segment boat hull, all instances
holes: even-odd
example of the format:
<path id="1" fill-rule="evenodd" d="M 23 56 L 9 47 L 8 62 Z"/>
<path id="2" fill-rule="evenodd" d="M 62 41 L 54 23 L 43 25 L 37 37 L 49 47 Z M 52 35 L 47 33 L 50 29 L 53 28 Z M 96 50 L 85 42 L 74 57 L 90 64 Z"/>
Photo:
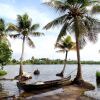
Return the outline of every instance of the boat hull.
<path id="1" fill-rule="evenodd" d="M 21 82 L 17 82 L 17 86 L 18 88 L 23 90 L 27 92 L 31 91 L 35 91 L 38 90 L 51 88 L 55 87 L 59 87 L 64 86 L 69 84 L 69 81 L 71 77 L 70 75 L 69 77 L 57 80 L 50 81 L 46 81 L 42 84 L 28 84 Z"/>

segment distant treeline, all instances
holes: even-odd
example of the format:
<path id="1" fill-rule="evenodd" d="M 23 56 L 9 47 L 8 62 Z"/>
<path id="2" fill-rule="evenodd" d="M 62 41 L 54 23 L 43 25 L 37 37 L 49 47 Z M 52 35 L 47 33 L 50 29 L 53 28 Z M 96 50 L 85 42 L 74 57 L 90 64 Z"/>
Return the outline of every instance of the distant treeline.
<path id="1" fill-rule="evenodd" d="M 39 59 L 31 59 L 23 61 L 23 64 L 63 64 L 64 62 L 64 60 L 58 59 L 53 60 L 46 58 L 43 58 Z M 81 61 L 81 64 L 100 64 L 100 61 Z M 18 60 L 15 59 L 11 60 L 9 64 L 19 64 L 21 62 Z M 77 64 L 77 61 L 73 60 L 68 60 L 67 63 L 70 64 Z"/>

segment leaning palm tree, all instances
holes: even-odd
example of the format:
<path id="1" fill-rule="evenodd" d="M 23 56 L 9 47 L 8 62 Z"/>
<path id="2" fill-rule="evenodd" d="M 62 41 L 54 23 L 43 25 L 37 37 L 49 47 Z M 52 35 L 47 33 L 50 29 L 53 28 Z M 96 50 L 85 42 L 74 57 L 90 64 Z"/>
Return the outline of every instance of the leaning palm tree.
<path id="1" fill-rule="evenodd" d="M 86 42 L 87 38 L 88 39 L 93 42 L 96 42 L 97 38 L 98 29 L 96 24 L 99 23 L 98 20 L 94 19 L 91 15 L 90 17 L 86 8 L 86 7 L 91 5 L 92 4 L 93 4 L 97 1 L 91 0 L 52 0 L 49 2 L 44 3 L 52 7 L 59 12 L 60 12 L 61 16 L 57 18 L 51 22 L 50 22 L 43 28 L 47 29 L 51 29 L 49 28 L 54 27 L 58 25 L 62 25 L 62 27 L 57 39 L 56 44 L 59 40 L 59 39 L 66 34 L 68 33 L 66 32 L 75 33 L 76 44 L 77 56 L 77 63 L 78 65 L 77 70 L 77 74 L 73 82 L 79 84 L 77 83 L 82 83 L 83 81 L 81 69 L 80 57 L 80 53 L 79 48 L 80 44 L 84 46 L 85 46 Z"/>
<path id="2" fill-rule="evenodd" d="M 63 76 L 65 69 L 67 61 L 67 59 L 68 51 L 73 50 L 75 50 L 76 46 L 76 43 L 72 41 L 71 37 L 70 36 L 66 36 L 68 37 L 62 39 L 58 42 L 56 43 L 55 47 L 59 48 L 61 49 L 57 52 L 65 52 L 65 55 L 64 66 L 61 72 L 56 74 L 58 76 L 64 77 Z"/>
<path id="3" fill-rule="evenodd" d="M 17 18 L 17 25 L 11 24 L 8 25 L 8 30 L 11 31 L 15 31 L 19 34 L 14 34 L 10 35 L 11 37 L 16 38 L 21 38 L 23 42 L 22 43 L 22 51 L 20 61 L 20 65 L 19 76 L 22 76 L 23 74 L 23 68 L 22 65 L 23 67 L 23 62 L 24 48 L 25 41 L 28 41 L 26 42 L 30 45 L 28 46 L 34 47 L 34 43 L 33 42 L 29 36 L 29 35 L 34 36 L 39 36 L 43 35 L 43 33 L 37 32 L 35 31 L 39 28 L 39 24 L 33 24 L 32 26 L 32 21 L 27 14 L 23 14 L 25 15 L 20 16 L 22 15 L 18 15 Z"/>

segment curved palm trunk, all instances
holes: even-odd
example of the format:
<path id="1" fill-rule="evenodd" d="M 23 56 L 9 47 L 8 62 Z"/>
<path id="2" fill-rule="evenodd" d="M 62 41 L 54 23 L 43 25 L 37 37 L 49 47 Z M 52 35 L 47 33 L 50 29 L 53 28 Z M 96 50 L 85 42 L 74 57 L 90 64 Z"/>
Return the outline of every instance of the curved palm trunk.
<path id="1" fill-rule="evenodd" d="M 23 61 L 24 49 L 25 39 L 25 35 L 23 38 L 22 48 L 22 52 L 20 60 L 20 67 L 19 72 L 19 76 L 22 76 L 23 72 Z"/>
<path id="2" fill-rule="evenodd" d="M 56 74 L 58 76 L 62 76 L 62 78 L 65 70 L 67 59 L 68 51 L 66 51 L 64 63 L 64 65 L 63 69 L 60 73 Z"/>
<path id="3" fill-rule="evenodd" d="M 79 34 L 78 21 L 76 16 L 74 20 L 75 20 L 75 32 L 76 42 L 77 56 L 77 63 L 78 65 L 77 70 L 77 74 L 74 80 L 74 81 L 78 82 L 78 81 L 82 80 L 82 75 L 81 68 L 80 57 L 79 44 Z"/>

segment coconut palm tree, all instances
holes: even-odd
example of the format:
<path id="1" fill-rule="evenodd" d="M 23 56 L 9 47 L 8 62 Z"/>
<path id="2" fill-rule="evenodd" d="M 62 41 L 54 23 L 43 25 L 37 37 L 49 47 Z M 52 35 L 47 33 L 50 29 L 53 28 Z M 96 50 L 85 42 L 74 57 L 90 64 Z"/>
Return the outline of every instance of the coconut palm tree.
<path id="1" fill-rule="evenodd" d="M 58 42 L 60 38 L 66 34 L 68 33 L 66 32 L 75 33 L 76 46 L 77 54 L 77 63 L 78 65 L 77 70 L 77 74 L 73 82 L 79 84 L 83 82 L 82 74 L 81 69 L 80 57 L 80 53 L 79 48 L 80 44 L 84 46 L 86 43 L 86 39 L 88 39 L 93 42 L 96 42 L 97 38 L 97 35 L 98 31 L 96 27 L 96 24 L 99 22 L 95 19 L 91 17 L 93 16 L 89 16 L 88 12 L 86 8 L 86 7 L 90 6 L 90 5 L 95 3 L 95 1 L 93 0 L 52 0 L 49 2 L 44 3 L 52 7 L 56 10 L 61 14 L 61 16 L 48 23 L 44 28 L 47 29 L 51 29 L 49 28 L 54 27 L 58 25 L 62 25 L 62 27 L 57 39 L 57 40 L 56 44 Z"/>
<path id="2" fill-rule="evenodd" d="M 10 47 L 10 43 L 8 39 L 7 38 L 7 32 L 5 22 L 1 17 L 0 20 L 0 43 L 1 41 L 4 42 L 2 41 L 6 42 Z"/>
<path id="3" fill-rule="evenodd" d="M 20 61 L 20 65 L 19 76 L 22 76 L 23 74 L 23 69 L 22 65 L 23 67 L 23 62 L 24 48 L 25 41 L 27 41 L 28 45 L 32 47 L 34 47 L 34 43 L 33 42 L 29 36 L 31 35 L 32 36 L 39 36 L 43 35 L 43 33 L 37 32 L 35 31 L 39 28 L 39 24 L 33 24 L 32 26 L 32 21 L 27 14 L 23 14 L 25 15 L 20 16 L 22 15 L 18 15 L 17 18 L 17 24 L 16 25 L 11 23 L 8 25 L 8 30 L 11 31 L 15 31 L 18 33 L 16 34 L 11 34 L 10 36 L 14 38 L 21 38 L 23 42 L 22 43 L 22 51 Z"/>
<path id="4" fill-rule="evenodd" d="M 70 36 L 66 36 L 68 37 L 62 39 L 58 42 L 57 43 L 55 47 L 59 48 L 61 49 L 57 52 L 65 52 L 65 57 L 63 70 L 59 73 L 55 74 L 58 76 L 64 77 L 63 76 L 65 69 L 67 61 L 67 59 L 68 51 L 73 50 L 77 49 L 76 48 L 76 43 L 72 41 L 71 37 Z"/>

